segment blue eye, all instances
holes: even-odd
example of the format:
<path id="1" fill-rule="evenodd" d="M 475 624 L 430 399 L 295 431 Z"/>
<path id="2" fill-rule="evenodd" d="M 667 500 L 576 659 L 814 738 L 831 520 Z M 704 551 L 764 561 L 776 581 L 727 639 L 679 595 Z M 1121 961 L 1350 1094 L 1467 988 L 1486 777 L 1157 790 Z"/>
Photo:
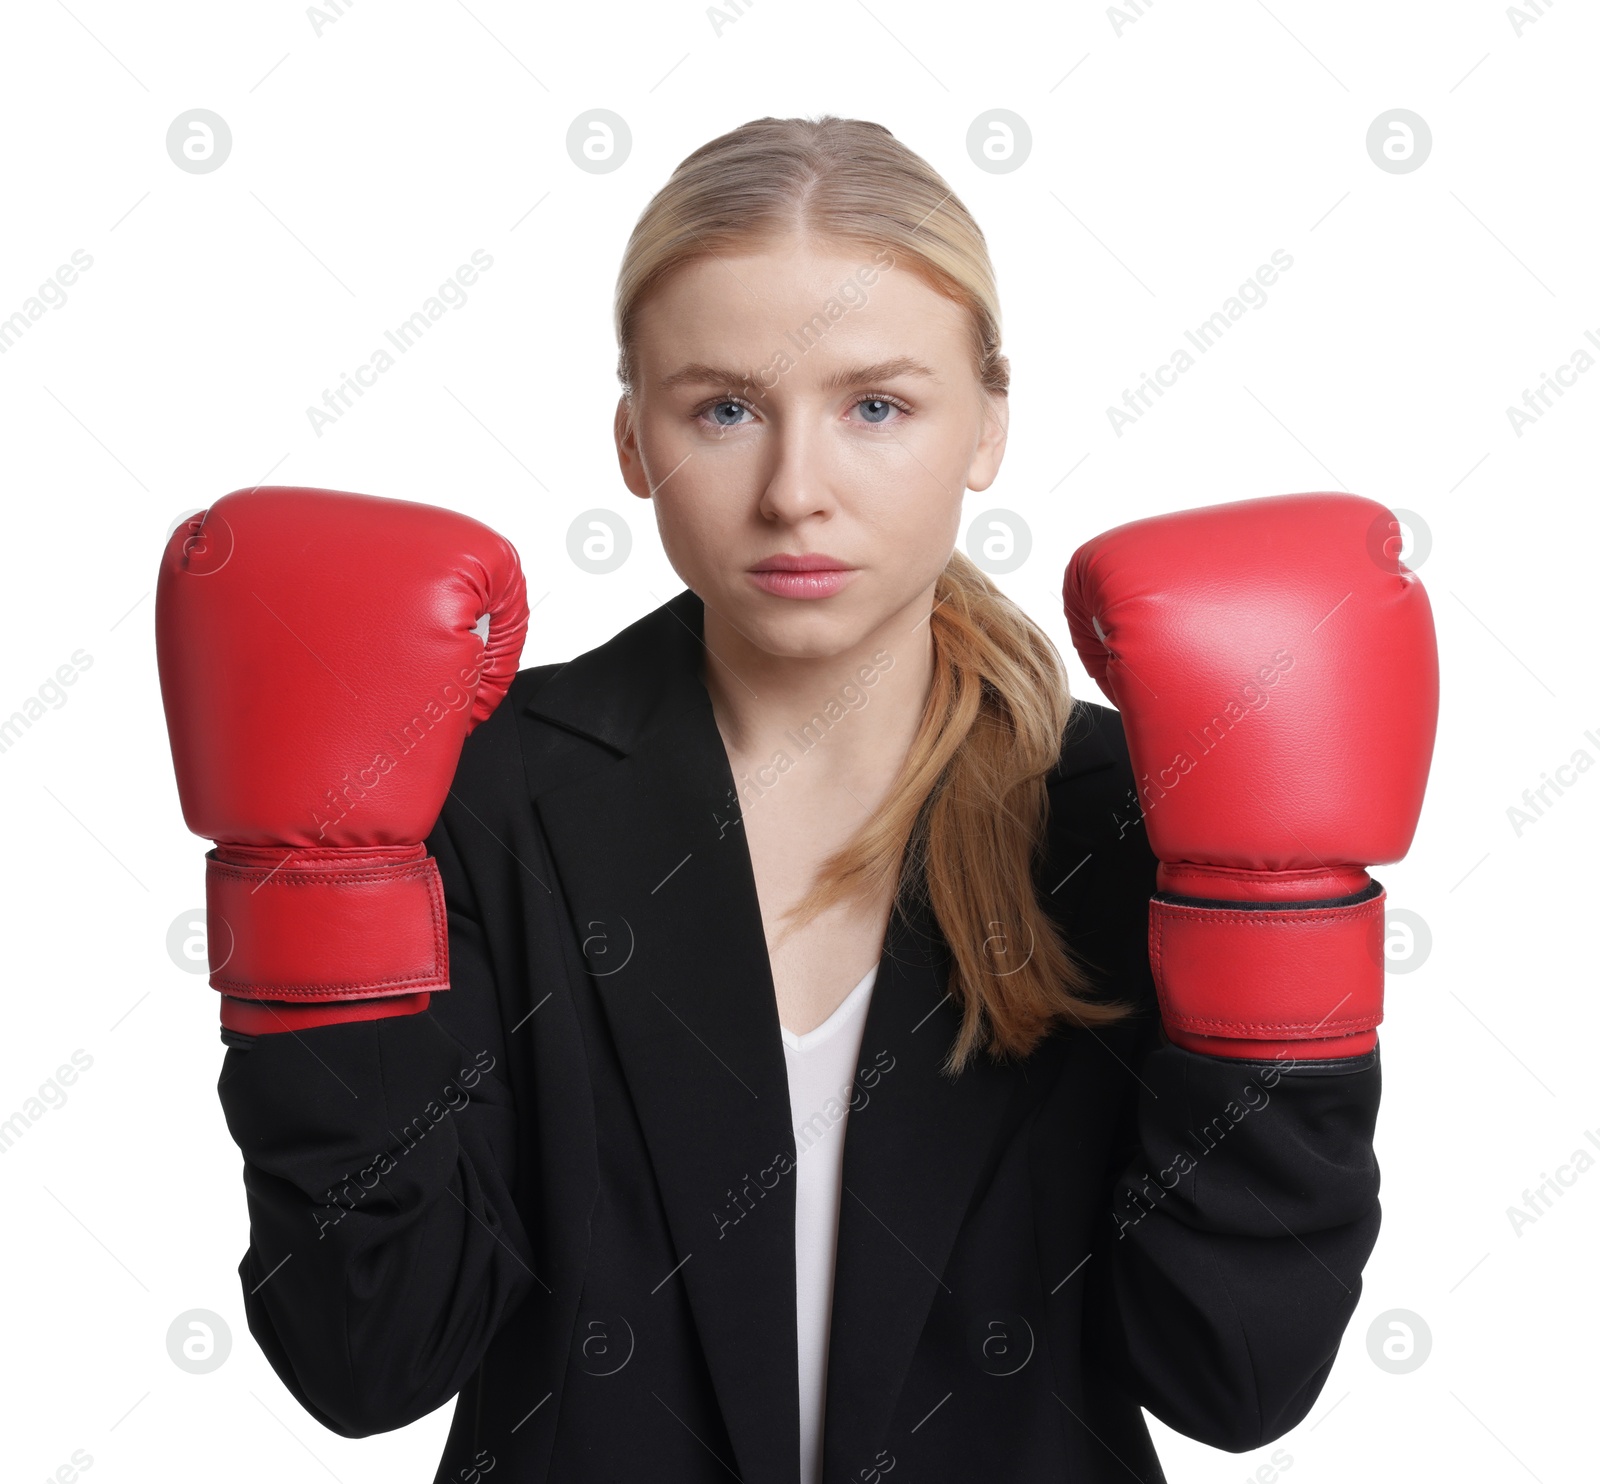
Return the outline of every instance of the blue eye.
<path id="1" fill-rule="evenodd" d="M 734 414 L 742 413 L 746 410 L 742 404 L 731 401 L 723 401 L 714 404 L 707 410 L 715 414 L 719 413 L 725 409 L 731 409 Z M 738 425 L 736 421 L 725 421 L 717 420 L 717 427 L 730 427 Z"/>
<path id="2" fill-rule="evenodd" d="M 699 419 L 710 415 L 711 425 L 720 430 L 733 429 L 744 425 L 740 415 L 754 412 L 741 398 L 725 397 L 702 407 L 694 416 Z M 895 410 L 903 416 L 910 416 L 910 409 L 897 399 L 880 395 L 869 395 L 860 398 L 853 404 L 853 408 L 861 408 L 866 425 L 875 427 L 884 426 L 889 420 L 888 414 Z"/>

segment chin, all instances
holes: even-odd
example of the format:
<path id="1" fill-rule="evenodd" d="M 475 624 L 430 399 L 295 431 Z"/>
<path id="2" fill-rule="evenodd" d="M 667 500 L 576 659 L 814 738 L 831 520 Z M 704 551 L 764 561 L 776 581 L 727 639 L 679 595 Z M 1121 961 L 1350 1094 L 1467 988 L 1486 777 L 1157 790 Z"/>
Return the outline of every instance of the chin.
<path id="1" fill-rule="evenodd" d="M 762 597 L 755 603 L 739 605 L 737 625 L 748 640 L 767 654 L 794 659 L 821 659 L 848 652 L 877 626 L 862 612 L 831 606 L 831 600 L 801 601 Z"/>

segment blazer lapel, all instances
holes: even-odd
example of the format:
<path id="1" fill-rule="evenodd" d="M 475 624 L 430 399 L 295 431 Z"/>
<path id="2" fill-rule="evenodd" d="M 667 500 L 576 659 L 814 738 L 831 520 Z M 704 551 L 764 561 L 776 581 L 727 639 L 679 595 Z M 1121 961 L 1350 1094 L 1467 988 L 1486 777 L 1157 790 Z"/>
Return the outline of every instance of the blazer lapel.
<path id="1" fill-rule="evenodd" d="M 700 673 L 704 607 L 687 590 L 555 673 L 528 704 L 528 711 L 601 743 L 614 754 L 578 781 L 533 791 L 579 939 L 643 1127 L 689 1300 L 744 1484 L 796 1480 L 799 1442 L 794 1215 L 795 1150 L 780 1025 L 755 882 L 732 773 Z M 947 953 L 926 907 L 890 923 L 865 1029 L 857 1084 L 871 1090 L 849 1115 L 826 1404 L 825 1471 L 830 1480 L 856 1477 L 878 1446 L 964 1211 L 1005 1106 L 1009 1081 L 982 1059 L 952 1083 L 936 1070 L 956 1034 L 960 1016 L 943 988 Z"/>
<path id="2" fill-rule="evenodd" d="M 536 800 L 584 955 L 639 1116 L 675 1247 L 676 1280 L 684 1283 L 737 1460 L 725 1460 L 747 1484 L 792 1484 L 798 1473 L 799 1427 L 795 1305 L 793 1140 L 779 1021 L 760 911 L 731 771 L 699 673 L 699 625 L 691 590 L 560 671 L 530 703 L 531 710 L 604 742 L 624 754 L 578 782 L 537 793 Z"/>
<path id="3" fill-rule="evenodd" d="M 961 1013 L 947 990 L 949 955 L 930 908 L 922 902 L 906 918 L 893 914 L 867 1017 L 857 1078 L 858 1096 L 846 1123 L 841 1205 L 825 1405 L 824 1481 L 834 1484 L 870 1477 L 909 1366 L 966 1210 L 1011 1098 L 1016 1077 L 979 1054 L 954 1081 L 939 1069 L 959 1031 Z"/>

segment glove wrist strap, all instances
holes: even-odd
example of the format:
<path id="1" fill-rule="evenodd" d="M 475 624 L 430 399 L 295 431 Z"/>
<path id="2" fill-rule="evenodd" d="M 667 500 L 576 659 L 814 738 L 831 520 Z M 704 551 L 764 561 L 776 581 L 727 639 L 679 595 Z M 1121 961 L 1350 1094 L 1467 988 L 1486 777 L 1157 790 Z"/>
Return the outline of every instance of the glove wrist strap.
<path id="1" fill-rule="evenodd" d="M 448 988 L 448 937 L 442 886 L 435 861 L 418 845 L 356 849 L 220 846 L 207 853 L 206 892 L 210 985 L 230 997 L 300 1003 L 417 995 Z"/>
<path id="2" fill-rule="evenodd" d="M 1224 900 L 1156 894 L 1149 905 L 1149 955 L 1165 1028 L 1174 1044 L 1215 1055 L 1268 1060 L 1280 1052 L 1313 1058 L 1356 1055 L 1372 1048 L 1382 1016 L 1384 984 L 1383 934 L 1385 890 L 1374 880 L 1352 896 L 1298 902 Z"/>

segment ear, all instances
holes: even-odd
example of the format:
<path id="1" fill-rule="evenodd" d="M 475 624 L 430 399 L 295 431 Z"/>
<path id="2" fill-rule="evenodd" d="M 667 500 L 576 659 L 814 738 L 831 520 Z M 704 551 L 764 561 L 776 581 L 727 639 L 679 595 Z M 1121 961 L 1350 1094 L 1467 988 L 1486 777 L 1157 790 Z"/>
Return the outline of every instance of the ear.
<path id="1" fill-rule="evenodd" d="M 638 445 L 637 431 L 633 416 L 633 410 L 626 396 L 619 396 L 614 422 L 614 434 L 621 473 L 627 488 L 641 499 L 651 499 L 651 492 Z"/>
<path id="2" fill-rule="evenodd" d="M 997 476 L 1006 448 L 1009 418 L 1009 399 L 1005 394 L 982 391 L 980 395 L 983 418 L 982 428 L 971 459 L 966 480 L 967 489 L 978 492 L 987 489 Z"/>

